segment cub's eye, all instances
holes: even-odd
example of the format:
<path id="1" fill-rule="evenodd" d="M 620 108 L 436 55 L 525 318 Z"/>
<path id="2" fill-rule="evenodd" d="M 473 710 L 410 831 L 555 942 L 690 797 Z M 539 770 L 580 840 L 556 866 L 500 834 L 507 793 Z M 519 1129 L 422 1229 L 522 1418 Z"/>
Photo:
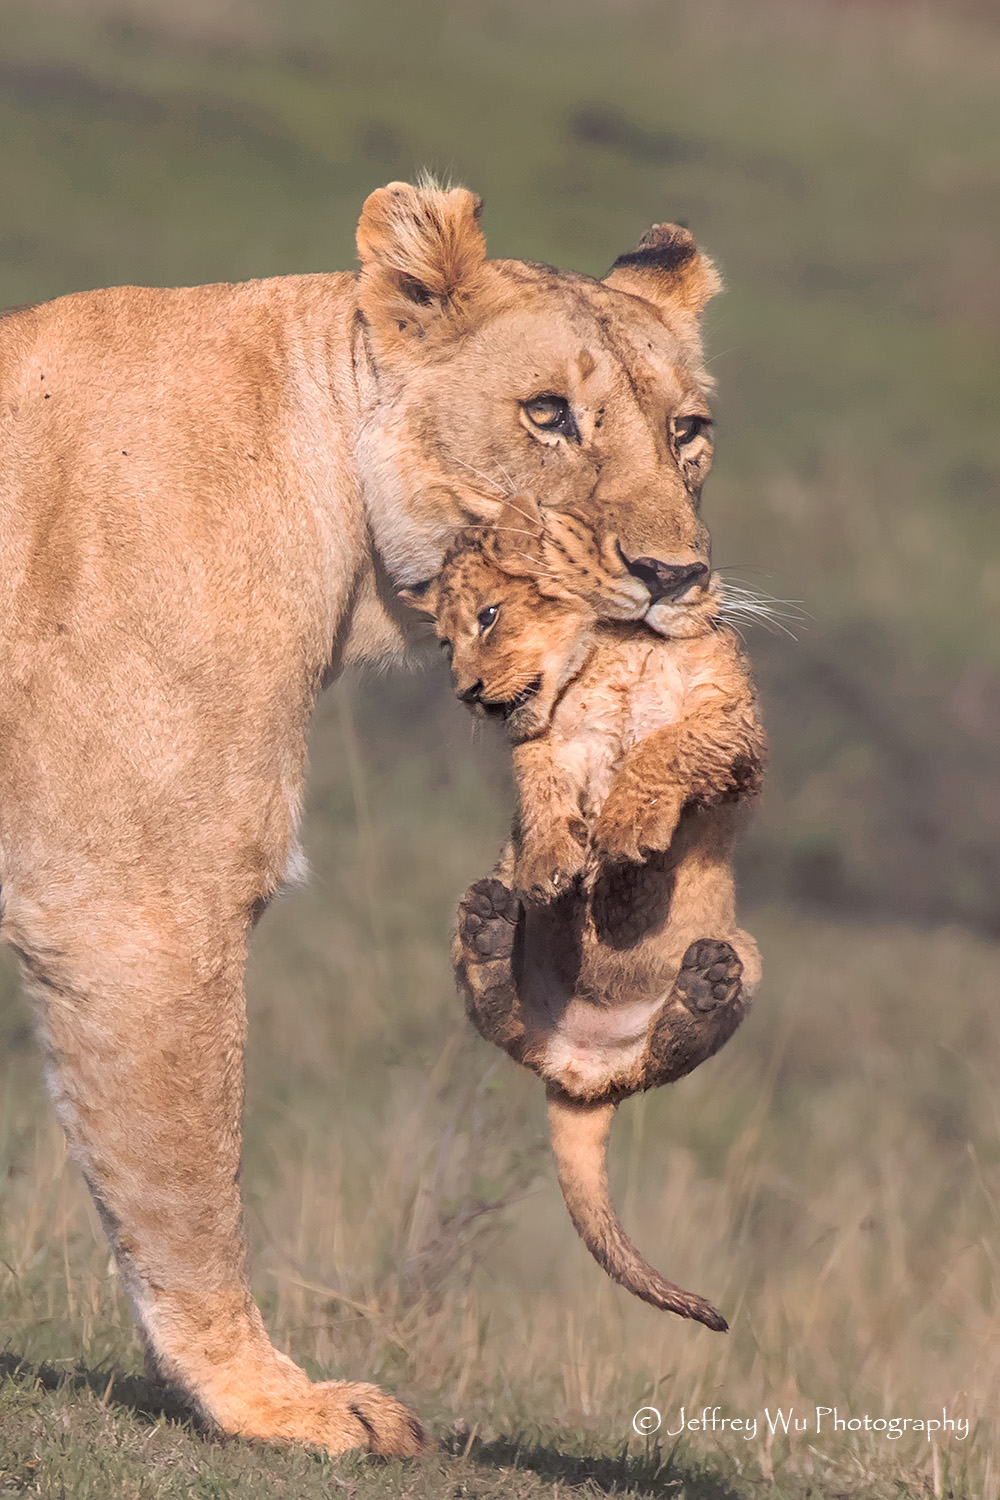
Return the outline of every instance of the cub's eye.
<path id="1" fill-rule="evenodd" d="M 569 403 L 565 398 L 551 394 L 543 394 L 524 403 L 523 408 L 531 423 L 541 430 L 559 433 L 567 437 L 576 438 L 578 434 Z"/>
<path id="2" fill-rule="evenodd" d="M 495 605 L 489 605 L 480 610 L 478 616 L 479 634 L 484 636 L 494 623 L 499 613 L 499 606 Z"/>
<path id="3" fill-rule="evenodd" d="M 708 432 L 713 425 L 711 417 L 700 415 L 692 415 L 674 419 L 671 424 L 672 434 L 678 446 L 684 446 L 690 443 L 696 438 Z"/>

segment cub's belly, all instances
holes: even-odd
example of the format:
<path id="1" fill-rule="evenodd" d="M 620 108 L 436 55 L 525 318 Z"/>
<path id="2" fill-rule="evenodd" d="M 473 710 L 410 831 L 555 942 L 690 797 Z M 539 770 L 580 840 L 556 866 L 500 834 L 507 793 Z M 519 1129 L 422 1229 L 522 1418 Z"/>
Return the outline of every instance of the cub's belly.
<path id="1" fill-rule="evenodd" d="M 559 1019 L 538 1038 L 534 1051 L 542 1071 L 573 1095 L 585 1095 L 603 1090 L 618 1081 L 624 1082 L 640 1062 L 645 1052 L 650 1026 L 664 999 L 662 994 L 648 999 L 607 1007 L 575 997 L 569 1001 Z"/>

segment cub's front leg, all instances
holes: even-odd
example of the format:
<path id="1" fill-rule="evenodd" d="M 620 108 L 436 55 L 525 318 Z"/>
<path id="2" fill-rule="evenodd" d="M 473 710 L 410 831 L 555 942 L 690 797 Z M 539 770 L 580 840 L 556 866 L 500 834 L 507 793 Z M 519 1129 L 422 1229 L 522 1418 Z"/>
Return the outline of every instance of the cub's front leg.
<path id="1" fill-rule="evenodd" d="M 593 837 L 594 853 L 599 861 L 612 863 L 641 862 L 653 851 L 667 849 L 671 843 L 687 794 L 687 787 L 680 784 L 678 725 L 668 725 L 650 734 L 625 757 L 596 821 Z"/>
<path id="2" fill-rule="evenodd" d="M 569 772 L 558 756 L 558 745 L 544 738 L 525 742 L 513 748 L 513 763 L 518 795 L 518 810 L 514 832 L 515 856 L 513 875 L 514 886 L 529 902 L 546 903 L 565 893 L 575 879 L 583 873 L 587 859 L 588 832 Z"/>
<path id="3" fill-rule="evenodd" d="M 677 722 L 656 730 L 633 748 L 625 758 L 598 817 L 594 832 L 594 849 L 599 860 L 641 862 L 650 852 L 668 850 L 686 802 L 707 806 L 752 794 L 760 789 L 766 743 L 748 688 L 746 695 L 735 702 L 719 694 L 706 695 L 696 709 Z"/>

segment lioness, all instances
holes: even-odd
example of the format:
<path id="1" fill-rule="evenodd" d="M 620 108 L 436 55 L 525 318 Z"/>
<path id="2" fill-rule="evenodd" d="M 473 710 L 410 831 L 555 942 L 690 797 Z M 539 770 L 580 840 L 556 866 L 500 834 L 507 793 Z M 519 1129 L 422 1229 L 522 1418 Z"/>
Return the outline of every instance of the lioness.
<path id="1" fill-rule="evenodd" d="M 0 323 L 0 865 L 3 937 L 18 950 L 59 1117 L 96 1202 L 154 1364 L 228 1433 L 409 1455 L 427 1443 L 418 1421 L 371 1385 L 312 1382 L 270 1343 L 247 1283 L 238 1186 L 245 1022 L 243 979 L 248 931 L 284 877 L 295 868 L 307 721 L 319 690 L 347 663 L 398 661 L 410 650 L 411 628 L 393 590 L 433 576 L 458 528 L 498 516 L 506 486 L 606 521 L 629 554 L 677 567 L 708 560 L 708 535 L 697 508 L 712 449 L 697 317 L 719 281 L 684 229 L 658 224 L 600 280 L 524 261 L 487 261 L 474 193 L 394 183 L 367 198 L 357 231 L 360 271 L 163 291 L 132 287 L 81 293 L 13 313 Z M 646 575 L 648 619 L 662 608 L 655 569 Z"/>
<path id="2" fill-rule="evenodd" d="M 606 1135 L 614 1107 L 624 1097 L 682 1076 L 719 1049 L 742 1021 L 761 973 L 757 944 L 736 925 L 732 852 L 749 800 L 758 791 L 766 747 L 749 675 L 734 633 L 720 622 L 719 582 L 702 563 L 676 569 L 670 622 L 660 619 L 660 634 L 627 622 L 641 612 L 632 574 L 618 547 L 569 515 L 545 516 L 528 496 L 513 500 L 494 528 L 459 533 L 438 577 L 403 596 L 430 616 L 449 655 L 457 696 L 480 714 L 502 718 L 513 750 L 517 805 L 512 839 L 493 878 L 474 885 L 462 907 L 460 932 L 488 942 L 480 962 L 459 942 L 455 967 L 469 1016 L 482 1035 L 545 1079 L 560 1182 L 574 1225 L 609 1275 L 648 1302 L 724 1331 L 727 1323 L 712 1305 L 666 1281 L 639 1256 L 611 1209 L 604 1163 Z"/>

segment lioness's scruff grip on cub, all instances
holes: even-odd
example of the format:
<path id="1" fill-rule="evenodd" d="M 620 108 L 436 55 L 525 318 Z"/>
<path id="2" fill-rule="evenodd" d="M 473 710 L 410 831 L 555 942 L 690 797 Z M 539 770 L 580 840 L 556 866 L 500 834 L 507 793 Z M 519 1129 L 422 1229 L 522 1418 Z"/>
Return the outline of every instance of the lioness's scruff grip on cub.
<path id="1" fill-rule="evenodd" d="M 749 674 L 734 633 L 720 622 L 717 582 L 702 564 L 676 569 L 658 634 L 633 622 L 643 606 L 636 580 L 649 564 L 628 565 L 619 547 L 570 515 L 540 511 L 529 496 L 514 499 L 495 527 L 460 534 L 437 578 L 403 596 L 435 618 L 436 633 L 449 653 L 457 696 L 480 712 L 502 718 L 512 744 L 517 806 L 512 839 L 493 878 L 477 883 L 463 903 L 455 965 L 470 1017 L 483 1035 L 545 1079 L 560 1181 L 572 1219 L 588 1246 L 614 1278 L 653 1304 L 724 1330 L 726 1322 L 709 1303 L 667 1282 L 640 1257 L 611 1212 L 604 1163 L 605 1137 L 615 1103 L 638 1091 L 677 1079 L 720 1048 L 745 1016 L 760 970 L 757 946 L 736 924 L 732 856 L 737 833 L 760 783 L 766 746 Z"/>
<path id="2" fill-rule="evenodd" d="M 18 950 L 56 1109 L 99 1210 L 153 1364 L 227 1433 L 405 1455 L 425 1446 L 420 1424 L 402 1405 L 366 1383 L 314 1382 L 270 1344 L 247 1282 L 238 1187 L 245 1017 L 243 980 L 248 933 L 280 883 L 296 870 L 307 721 L 321 686 L 349 663 L 402 661 L 411 650 L 412 614 L 396 604 L 395 589 L 432 576 L 459 528 L 498 517 L 506 482 L 615 530 L 627 554 L 678 567 L 708 560 L 708 539 L 697 501 L 713 455 L 697 319 L 719 280 L 685 229 L 657 224 L 601 280 L 525 261 L 487 259 L 474 193 L 394 183 L 367 198 L 358 228 L 359 271 L 170 290 L 134 287 L 79 293 L 0 318 L 0 934 Z M 652 573 L 643 605 L 651 619 L 663 608 Z"/>

